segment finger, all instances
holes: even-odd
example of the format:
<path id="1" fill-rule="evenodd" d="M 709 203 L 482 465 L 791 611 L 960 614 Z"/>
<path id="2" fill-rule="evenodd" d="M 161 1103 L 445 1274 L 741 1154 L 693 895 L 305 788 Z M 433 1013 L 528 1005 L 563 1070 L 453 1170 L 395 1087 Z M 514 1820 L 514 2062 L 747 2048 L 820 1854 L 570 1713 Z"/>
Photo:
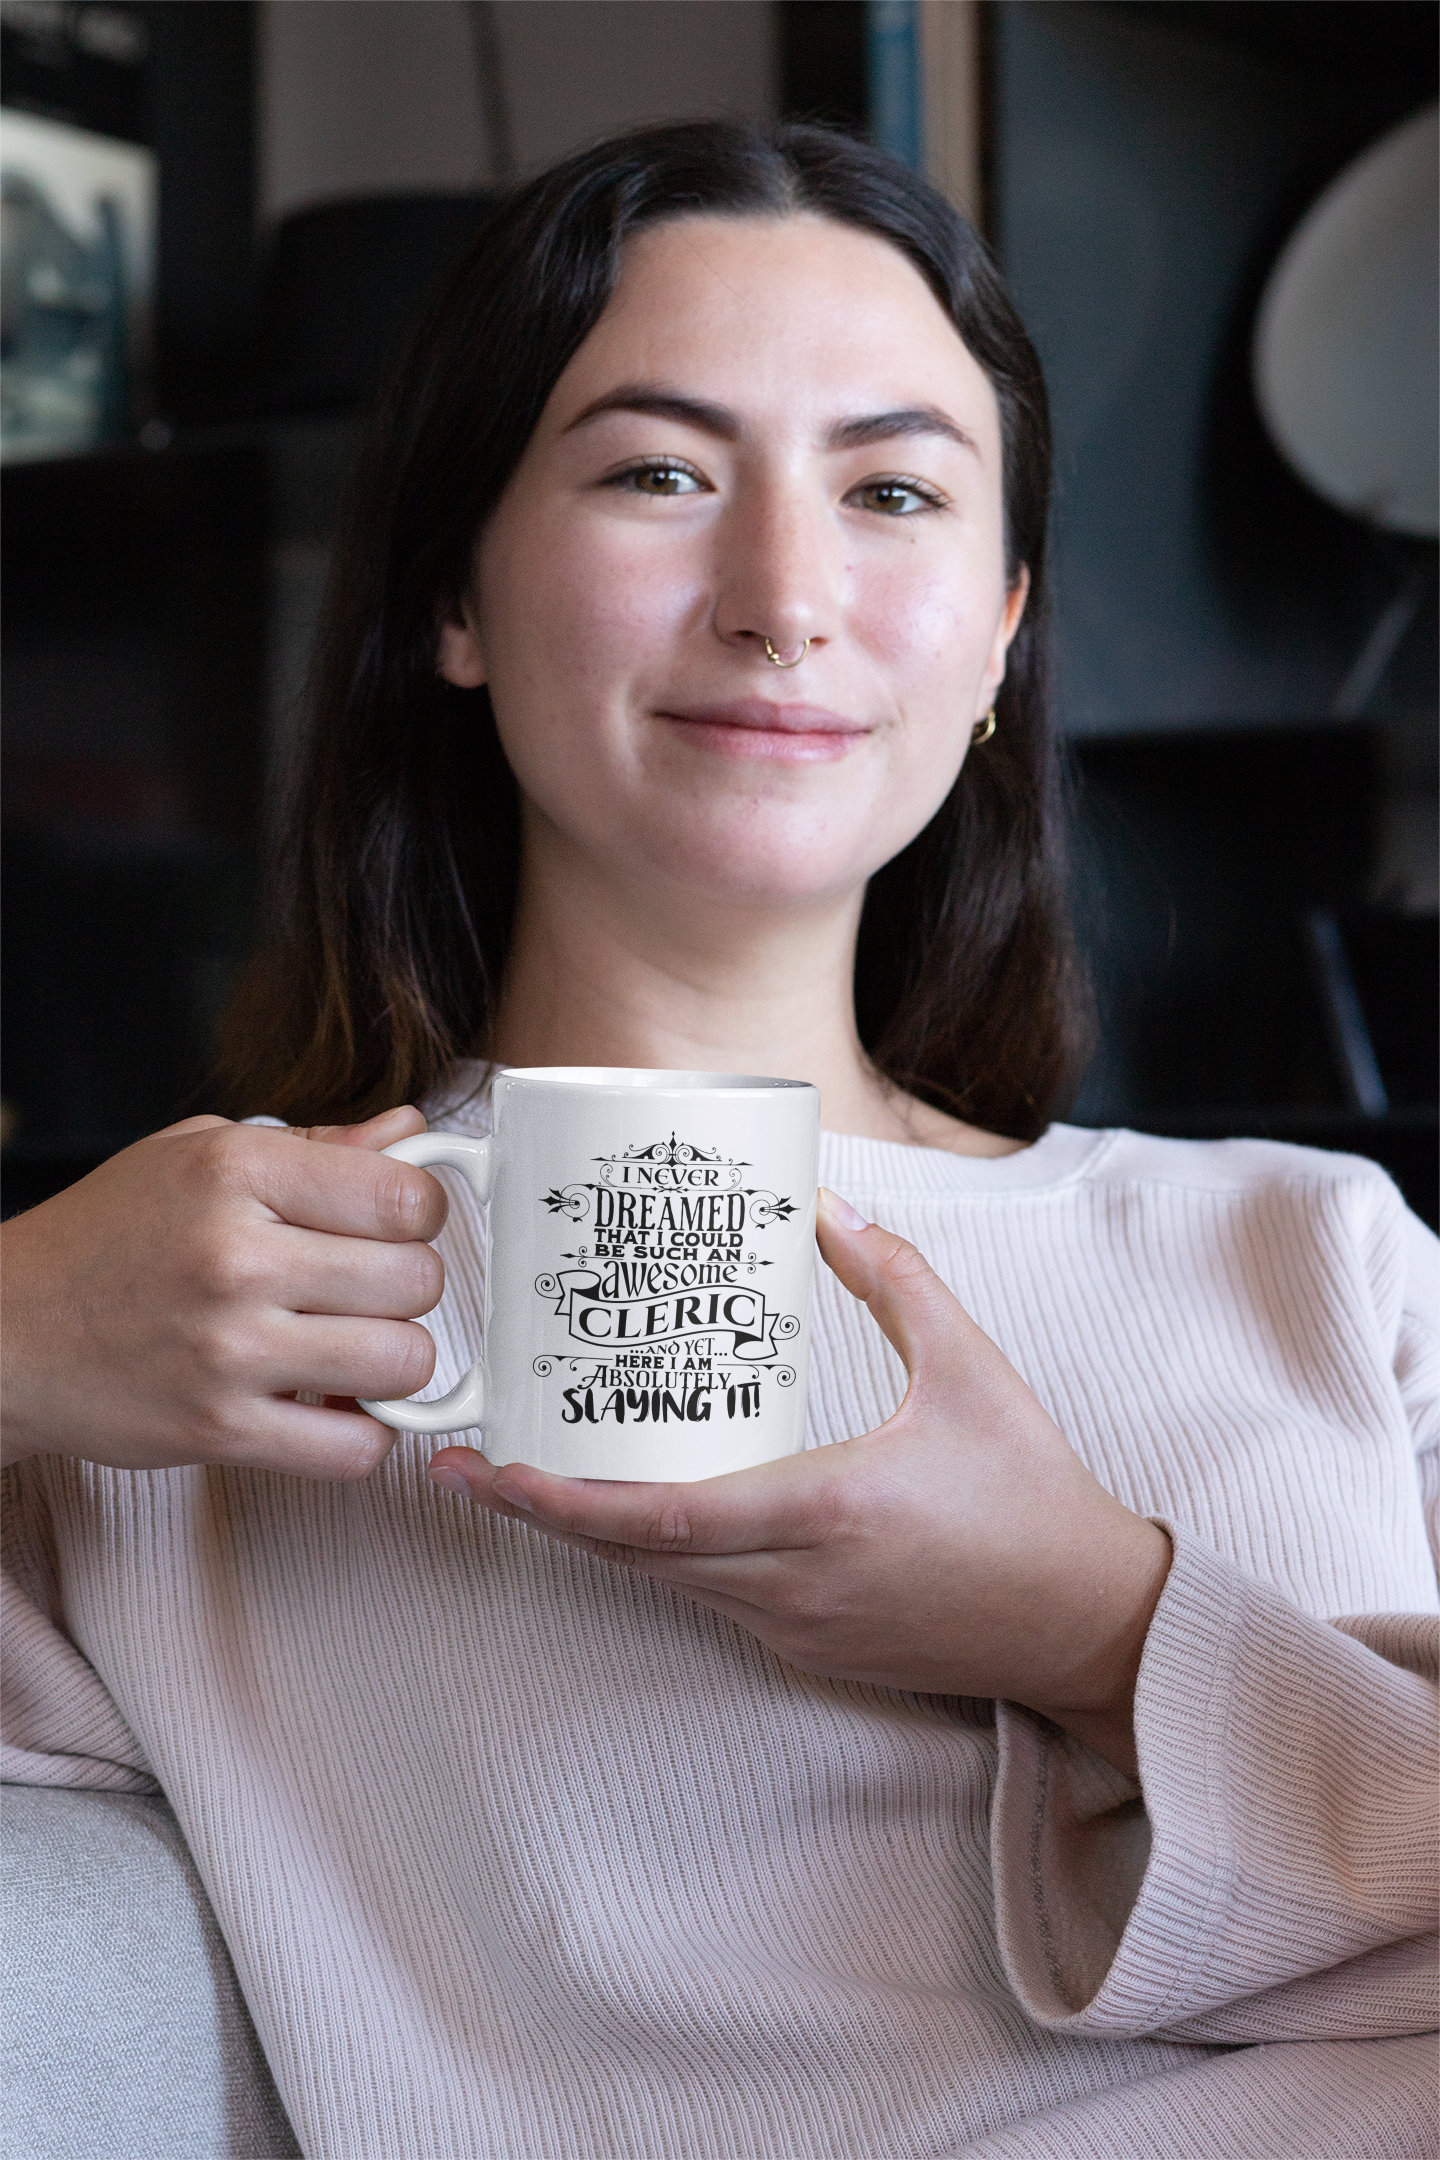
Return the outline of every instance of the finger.
<path id="1" fill-rule="evenodd" d="M 516 1462 L 497 1469 L 471 1449 L 440 1450 L 429 1465 L 432 1478 L 484 1505 L 526 1515 L 552 1533 L 649 1554 L 736 1554 L 807 1548 L 822 1541 L 835 1522 L 834 1466 L 821 1459 L 831 1451 L 816 1450 L 711 1479 L 687 1483 L 654 1483 L 560 1478 Z"/>
<path id="2" fill-rule="evenodd" d="M 297 1391 L 350 1399 L 384 1400 L 413 1395 L 433 1378 L 436 1348 L 427 1330 L 415 1322 L 342 1318 L 320 1315 L 283 1315 L 267 1329 L 265 1358 L 243 1374 L 248 1389 L 266 1396 L 293 1396 Z"/>
<path id="3" fill-rule="evenodd" d="M 949 1289 L 914 1246 L 877 1224 L 865 1222 L 848 1203 L 821 1187 L 817 1212 L 817 1238 L 822 1256 L 851 1294 L 864 1303 L 912 1375 L 928 1346 L 944 1345 L 953 1351 L 956 1335 L 982 1334 Z"/>
<path id="4" fill-rule="evenodd" d="M 482 1457 L 467 1449 L 448 1448 L 431 1459 L 432 1483 L 466 1500 L 481 1502 L 492 1512 L 536 1527 L 554 1542 L 673 1585 L 756 1632 L 775 1612 L 775 1591 L 794 1568 L 787 1555 L 764 1553 L 725 1555 L 670 1555 L 563 1531 L 538 1517 L 530 1507 L 500 1496 L 493 1482 L 500 1474 Z M 457 1457 L 482 1466 L 484 1475 L 461 1470 Z"/>
<path id="5" fill-rule="evenodd" d="M 402 1138 L 412 1137 L 427 1130 L 427 1123 L 422 1113 L 412 1105 L 403 1105 L 382 1112 L 365 1121 L 347 1125 L 322 1125 L 289 1128 L 298 1136 L 339 1145 L 379 1152 Z"/>
<path id="6" fill-rule="evenodd" d="M 339 1398 L 319 1408 L 297 1403 L 291 1395 L 254 1401 L 246 1406 L 243 1423 L 222 1458 L 226 1466 L 270 1470 L 322 1480 L 351 1482 L 367 1476 L 388 1457 L 400 1434 Z"/>
<path id="7" fill-rule="evenodd" d="M 432 1247 L 425 1243 L 385 1244 L 369 1238 L 341 1237 L 284 1224 L 263 1229 L 266 1300 L 294 1313 L 359 1318 L 416 1319 L 432 1310 L 441 1300 L 445 1279 L 444 1264 Z"/>
<path id="8" fill-rule="evenodd" d="M 282 1221 L 302 1228 L 395 1243 L 432 1240 L 444 1225 L 448 1204 L 442 1185 L 427 1172 L 367 1149 L 306 1139 L 288 1131 L 233 1126 L 210 1138 L 200 1172 L 216 1174 L 232 1193 L 259 1202 Z"/>

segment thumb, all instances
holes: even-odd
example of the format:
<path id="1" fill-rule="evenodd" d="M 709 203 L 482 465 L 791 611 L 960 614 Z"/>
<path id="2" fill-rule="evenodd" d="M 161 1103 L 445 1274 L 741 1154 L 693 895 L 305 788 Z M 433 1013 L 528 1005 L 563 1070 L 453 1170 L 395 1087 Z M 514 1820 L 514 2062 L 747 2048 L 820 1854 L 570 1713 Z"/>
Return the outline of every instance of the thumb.
<path id="1" fill-rule="evenodd" d="M 409 1104 L 381 1112 L 365 1121 L 353 1124 L 322 1125 L 290 1128 L 298 1136 L 331 1144 L 376 1151 L 382 1151 L 400 1139 L 414 1136 L 427 1130 L 426 1120 L 419 1110 Z"/>
<path id="2" fill-rule="evenodd" d="M 913 1245 L 877 1224 L 867 1222 L 849 1204 L 822 1186 L 818 1193 L 817 1238 L 823 1258 L 851 1294 L 865 1304 L 913 1378 L 930 1352 L 932 1358 L 947 1342 L 952 1348 L 956 1330 L 981 1332 L 924 1257 Z"/>

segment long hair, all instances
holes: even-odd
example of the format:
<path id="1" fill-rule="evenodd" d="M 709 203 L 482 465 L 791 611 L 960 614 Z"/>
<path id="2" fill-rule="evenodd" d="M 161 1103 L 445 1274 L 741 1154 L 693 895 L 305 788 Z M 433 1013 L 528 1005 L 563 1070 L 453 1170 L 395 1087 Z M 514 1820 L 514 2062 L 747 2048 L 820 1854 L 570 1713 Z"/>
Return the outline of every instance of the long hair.
<path id="1" fill-rule="evenodd" d="M 241 984 L 222 1032 L 219 1080 L 224 1107 L 312 1122 L 364 1115 L 446 1085 L 460 1059 L 490 1057 L 520 867 L 520 804 L 485 691 L 452 688 L 436 676 L 437 622 L 461 610 L 477 536 L 512 475 L 557 378 L 605 309 L 628 238 L 675 215 L 774 216 L 808 210 L 888 241 L 915 265 L 994 388 L 1001 418 L 1008 579 L 1029 570 L 1030 602 L 1010 652 L 994 738 L 967 760 L 949 796 L 922 832 L 869 881 L 858 943 L 854 988 L 861 1043 L 883 1076 L 943 1109 L 1022 1140 L 1035 1137 L 1076 1073 L 1084 1010 L 1064 906 L 1057 757 L 1047 717 L 1045 553 L 1050 457 L 1047 405 L 1038 359 L 981 241 L 940 195 L 893 158 L 830 128 L 702 122 L 639 130 L 573 156 L 494 206 L 414 333 L 380 410 L 337 554 L 318 650 L 309 734 L 288 821 L 271 936 Z"/>

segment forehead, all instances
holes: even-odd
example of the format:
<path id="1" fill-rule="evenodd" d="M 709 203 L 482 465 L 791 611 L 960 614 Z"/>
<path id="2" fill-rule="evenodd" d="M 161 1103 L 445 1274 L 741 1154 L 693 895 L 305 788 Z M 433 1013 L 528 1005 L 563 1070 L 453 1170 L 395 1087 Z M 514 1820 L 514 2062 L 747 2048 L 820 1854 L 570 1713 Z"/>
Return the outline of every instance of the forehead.
<path id="1" fill-rule="evenodd" d="M 810 213 L 768 218 L 686 217 L 646 230 L 628 241 L 610 303 L 557 382 L 546 417 L 558 426 L 618 381 L 661 379 L 760 412 L 831 418 L 838 407 L 875 409 L 936 402 L 982 434 L 999 435 L 993 389 L 917 268 L 889 241 Z"/>

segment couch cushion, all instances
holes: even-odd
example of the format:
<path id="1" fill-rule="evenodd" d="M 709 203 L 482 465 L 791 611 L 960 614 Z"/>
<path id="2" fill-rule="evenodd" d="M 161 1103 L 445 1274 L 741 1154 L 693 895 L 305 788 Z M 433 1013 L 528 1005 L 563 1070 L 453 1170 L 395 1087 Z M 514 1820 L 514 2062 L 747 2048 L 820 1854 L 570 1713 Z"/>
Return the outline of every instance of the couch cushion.
<path id="1" fill-rule="evenodd" d="M 171 1809 L 162 1799 L 130 1794 L 6 1786 L 0 1828 L 3 1885 L 4 2151 L 8 2160 L 298 2160 L 299 2150 L 271 2080 L 211 1909 Z"/>

